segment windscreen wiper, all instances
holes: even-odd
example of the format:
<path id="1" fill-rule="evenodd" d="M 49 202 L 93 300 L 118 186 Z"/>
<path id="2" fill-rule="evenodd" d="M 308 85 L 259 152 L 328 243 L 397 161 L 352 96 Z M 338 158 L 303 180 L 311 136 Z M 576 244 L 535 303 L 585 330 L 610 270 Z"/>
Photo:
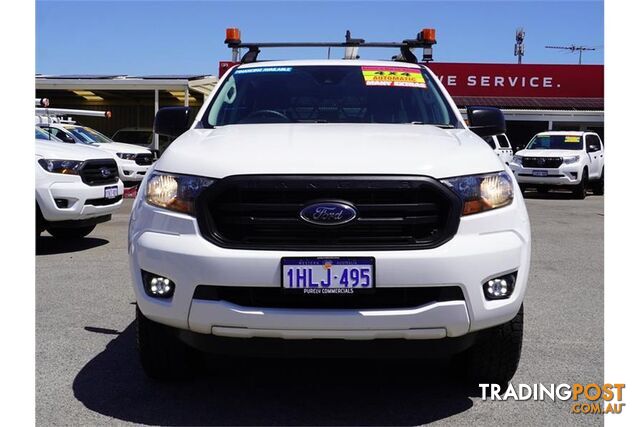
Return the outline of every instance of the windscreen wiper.
<path id="1" fill-rule="evenodd" d="M 440 128 L 449 129 L 455 128 L 455 126 L 451 124 L 443 124 L 431 123 L 427 123 L 419 121 L 412 121 L 411 124 L 414 125 L 428 125 L 435 126 Z"/>

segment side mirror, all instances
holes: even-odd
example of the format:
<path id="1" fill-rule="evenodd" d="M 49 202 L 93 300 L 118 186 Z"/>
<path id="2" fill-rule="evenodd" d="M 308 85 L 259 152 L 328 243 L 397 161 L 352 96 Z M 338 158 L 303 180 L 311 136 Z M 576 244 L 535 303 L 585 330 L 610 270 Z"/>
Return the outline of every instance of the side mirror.
<path id="1" fill-rule="evenodd" d="M 506 126 L 504 116 L 500 109 L 492 107 L 467 107 L 467 117 L 470 130 L 482 137 L 504 133 L 506 133 Z"/>
<path id="2" fill-rule="evenodd" d="M 158 110 L 155 117 L 153 127 L 154 133 L 167 136 L 178 137 L 188 129 L 191 110 L 191 107 L 165 107 Z"/>
<path id="3" fill-rule="evenodd" d="M 591 145 L 588 145 L 587 152 L 592 153 L 590 152 L 595 152 L 599 151 L 599 149 L 598 145 L 593 144 L 589 144 Z"/>

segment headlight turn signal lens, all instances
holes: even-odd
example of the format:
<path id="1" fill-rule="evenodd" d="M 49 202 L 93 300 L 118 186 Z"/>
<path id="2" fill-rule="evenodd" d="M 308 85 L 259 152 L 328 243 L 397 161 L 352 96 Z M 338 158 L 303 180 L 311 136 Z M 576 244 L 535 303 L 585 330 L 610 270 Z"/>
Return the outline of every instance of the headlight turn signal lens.
<path id="1" fill-rule="evenodd" d="M 579 161 L 580 157 L 579 155 L 575 155 L 577 156 L 564 157 L 563 160 L 564 164 L 571 164 L 575 163 Z"/>
<path id="2" fill-rule="evenodd" d="M 79 172 L 79 170 L 83 163 L 82 161 L 66 160 L 61 160 L 41 159 L 37 161 L 45 170 L 51 173 L 55 173 L 77 175 Z"/>
<path id="3" fill-rule="evenodd" d="M 137 154 L 133 153 L 116 153 L 117 156 L 122 159 L 127 160 L 135 160 Z"/>
<path id="4" fill-rule="evenodd" d="M 507 172 L 501 172 L 497 173 L 468 176 L 453 178 L 442 180 L 443 183 L 448 186 L 456 193 L 460 196 L 464 203 L 462 215 L 469 215 L 509 205 L 513 199 L 513 184 L 511 178 Z"/>
<path id="5" fill-rule="evenodd" d="M 155 172 L 147 179 L 145 198 L 148 203 L 152 205 L 182 213 L 195 214 L 195 201 L 199 194 L 213 183 L 213 179 L 200 177 L 165 173 L 161 172 Z"/>

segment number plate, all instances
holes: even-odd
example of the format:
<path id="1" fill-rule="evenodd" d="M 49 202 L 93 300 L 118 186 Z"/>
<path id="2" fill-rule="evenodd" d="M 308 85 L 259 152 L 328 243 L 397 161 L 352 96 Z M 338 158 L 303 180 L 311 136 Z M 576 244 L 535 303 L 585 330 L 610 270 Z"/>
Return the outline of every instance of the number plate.
<path id="1" fill-rule="evenodd" d="M 356 292 L 371 292 L 375 286 L 375 260 L 371 257 L 354 257 L 344 258 L 281 258 L 282 288 L 287 291 L 309 294 L 352 294 Z"/>
<path id="2" fill-rule="evenodd" d="M 113 199 L 117 197 L 118 195 L 118 187 L 116 186 L 108 186 L 110 187 L 105 187 L 104 192 L 104 197 L 107 199 Z"/>
<path id="3" fill-rule="evenodd" d="M 546 176 L 548 175 L 548 171 L 544 170 L 535 170 L 532 172 L 533 176 Z"/>

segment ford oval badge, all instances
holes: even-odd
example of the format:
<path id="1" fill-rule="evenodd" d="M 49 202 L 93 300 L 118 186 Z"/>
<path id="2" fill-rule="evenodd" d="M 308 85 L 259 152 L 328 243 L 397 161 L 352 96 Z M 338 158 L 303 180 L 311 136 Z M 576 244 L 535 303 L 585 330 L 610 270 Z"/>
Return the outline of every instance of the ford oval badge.
<path id="1" fill-rule="evenodd" d="M 303 220 L 312 224 L 324 226 L 347 224 L 357 217 L 357 212 L 354 206 L 341 202 L 319 202 L 305 206 L 300 212 L 300 216 Z"/>

